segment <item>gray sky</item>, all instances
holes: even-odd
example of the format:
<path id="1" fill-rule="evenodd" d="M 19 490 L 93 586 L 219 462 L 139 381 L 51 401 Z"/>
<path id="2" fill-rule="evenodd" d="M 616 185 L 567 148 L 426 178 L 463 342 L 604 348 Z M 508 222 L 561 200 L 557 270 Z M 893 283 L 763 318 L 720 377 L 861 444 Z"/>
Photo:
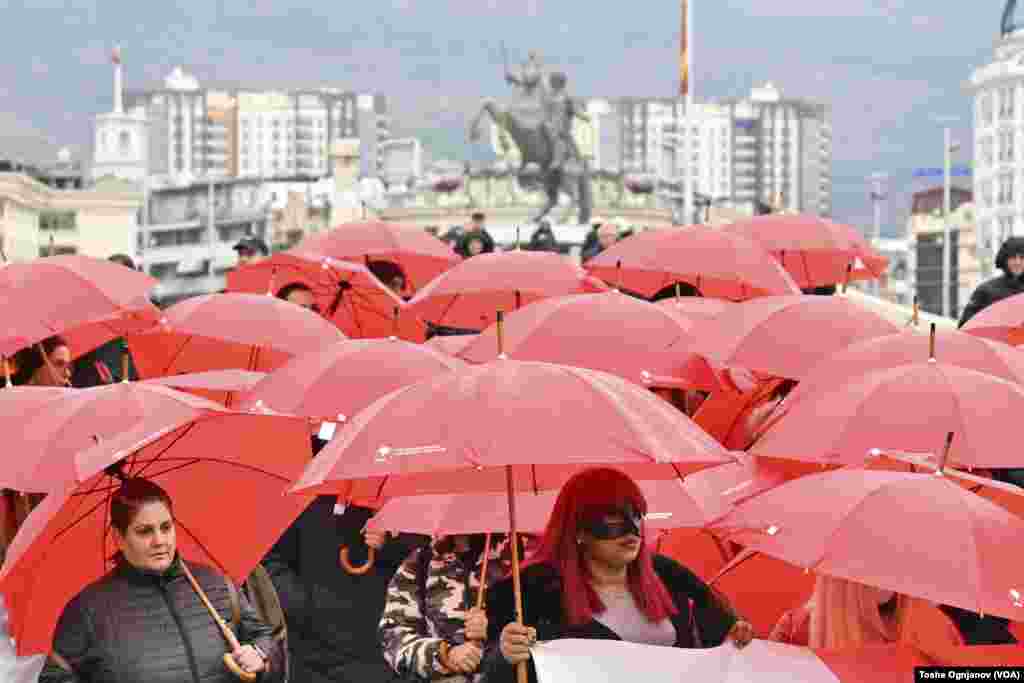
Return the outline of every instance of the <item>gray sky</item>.
<path id="1" fill-rule="evenodd" d="M 680 11 L 679 0 L 598 3 L 591 0 L 376 0 L 372 2 L 308 0 L 181 0 L 173 1 L 7 0 L 3 13 L 4 35 L 0 48 L 0 156 L 27 154 L 56 145 L 89 145 L 92 115 L 111 109 L 110 47 L 121 43 L 129 88 L 150 87 L 180 63 L 206 83 L 291 87 L 321 85 L 383 92 L 390 97 L 398 131 L 422 133 L 444 153 L 460 154 L 467 119 L 481 97 L 508 93 L 502 80 L 500 43 L 504 40 L 514 61 L 532 46 L 541 50 L 547 62 L 565 67 L 574 93 L 589 95 L 672 96 L 676 88 Z M 834 201 L 836 218 L 864 225 L 872 220 L 865 177 L 877 170 L 891 174 L 888 222 L 903 220 L 910 192 L 924 186 L 910 177 L 914 167 L 941 165 L 942 129 L 931 116 L 959 116 L 956 137 L 964 142 L 964 161 L 970 156 L 970 98 L 962 87 L 972 69 L 990 56 L 1004 0 L 956 1 L 896 0 L 694 0 L 694 88 L 698 100 L 746 94 L 751 86 L 771 79 L 789 96 L 814 98 L 831 105 L 834 137 Z"/>

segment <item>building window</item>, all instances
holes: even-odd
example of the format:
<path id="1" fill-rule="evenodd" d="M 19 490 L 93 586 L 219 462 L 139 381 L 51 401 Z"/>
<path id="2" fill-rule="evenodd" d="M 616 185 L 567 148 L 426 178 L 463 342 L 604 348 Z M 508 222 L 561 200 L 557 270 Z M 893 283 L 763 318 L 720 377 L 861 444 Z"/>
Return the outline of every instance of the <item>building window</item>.
<path id="1" fill-rule="evenodd" d="M 985 180 L 980 185 L 981 195 L 980 199 L 982 208 L 993 208 L 993 182 L 990 180 Z"/>
<path id="2" fill-rule="evenodd" d="M 999 184 L 999 189 L 998 202 L 1000 206 L 1011 205 L 1014 201 L 1014 177 L 1012 173 L 1005 173 L 1000 175 Z"/>
<path id="3" fill-rule="evenodd" d="M 1000 244 L 1014 234 L 1014 217 L 1010 216 L 1004 216 L 999 218 L 999 229 L 1000 233 L 998 241 Z"/>
<path id="4" fill-rule="evenodd" d="M 1003 87 L 1000 92 L 1000 101 L 999 114 L 1001 120 L 1012 120 L 1015 115 L 1015 87 Z"/>
<path id="5" fill-rule="evenodd" d="M 994 163 L 994 150 L 993 137 L 987 136 L 982 138 L 979 145 L 980 147 L 980 155 L 983 165 L 990 166 Z"/>
<path id="6" fill-rule="evenodd" d="M 999 162 L 1014 162 L 1014 139 L 1015 133 L 1012 131 L 1001 131 L 999 134 Z"/>

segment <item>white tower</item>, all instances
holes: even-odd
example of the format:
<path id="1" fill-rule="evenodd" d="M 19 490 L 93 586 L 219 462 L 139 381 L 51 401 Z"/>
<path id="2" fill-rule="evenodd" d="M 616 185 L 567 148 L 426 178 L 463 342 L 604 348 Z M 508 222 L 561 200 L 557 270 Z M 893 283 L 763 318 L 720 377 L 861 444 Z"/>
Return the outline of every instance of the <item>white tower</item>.
<path id="1" fill-rule="evenodd" d="M 146 176 L 148 165 L 148 123 L 144 108 L 138 107 L 127 113 L 124 108 L 121 53 L 119 48 L 114 48 L 112 55 L 114 74 L 113 108 L 111 113 L 98 115 L 95 120 L 94 153 L 92 175 L 96 180 L 106 177 L 112 177 L 142 184 Z"/>

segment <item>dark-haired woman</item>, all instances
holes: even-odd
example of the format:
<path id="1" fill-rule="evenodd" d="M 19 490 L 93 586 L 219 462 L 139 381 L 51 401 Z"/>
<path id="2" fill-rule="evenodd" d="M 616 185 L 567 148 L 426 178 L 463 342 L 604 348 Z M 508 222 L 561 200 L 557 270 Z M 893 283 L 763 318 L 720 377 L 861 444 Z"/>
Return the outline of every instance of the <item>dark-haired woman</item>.
<path id="1" fill-rule="evenodd" d="M 653 555 L 645 541 L 643 518 L 647 511 L 646 502 L 637 484 L 617 469 L 599 468 L 581 472 L 563 486 L 539 548 L 522 572 L 523 626 L 516 624 L 512 583 L 509 578 L 494 586 L 488 598 L 489 643 L 483 667 L 487 683 L 514 680 L 514 664 L 530 660 L 530 648 L 535 642 L 562 638 L 612 639 L 652 645 L 693 648 L 717 646 L 729 639 L 742 648 L 753 638 L 753 627 L 733 613 L 726 603 L 693 573 L 669 558 Z"/>
<path id="2" fill-rule="evenodd" d="M 958 327 L 963 327 L 970 319 L 992 304 L 1009 297 L 1024 292 L 1024 237 L 1016 236 L 1007 239 L 1001 246 L 996 256 L 995 265 L 1004 273 L 979 285 L 962 311 Z"/>
<path id="3" fill-rule="evenodd" d="M 167 493 L 157 485 L 144 479 L 129 479 L 114 494 L 110 507 L 111 528 L 119 549 L 115 569 L 85 589 L 66 606 L 55 631 L 53 654 L 40 676 L 40 683 L 226 683 L 239 680 L 226 667 L 222 657 L 227 649 L 222 634 L 184 573 L 188 569 L 225 622 L 235 625 L 234 612 L 237 607 L 236 636 L 243 645 L 232 654 L 239 667 L 266 680 L 275 680 L 277 672 L 283 671 L 282 653 L 271 628 L 261 621 L 247 601 L 221 574 L 207 567 L 189 563 L 186 569 L 177 552 L 172 503 Z"/>
<path id="4" fill-rule="evenodd" d="M 39 343 L 21 350 L 14 355 L 16 370 L 11 379 L 15 385 L 46 386 L 70 386 L 72 359 L 68 344 L 62 337 L 52 336 Z"/>

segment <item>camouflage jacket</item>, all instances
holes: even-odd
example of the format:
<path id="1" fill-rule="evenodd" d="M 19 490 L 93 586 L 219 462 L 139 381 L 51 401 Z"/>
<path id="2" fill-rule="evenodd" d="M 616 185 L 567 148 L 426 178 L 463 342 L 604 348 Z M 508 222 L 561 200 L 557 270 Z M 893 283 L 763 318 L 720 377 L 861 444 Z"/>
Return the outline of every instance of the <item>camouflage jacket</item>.
<path id="1" fill-rule="evenodd" d="M 442 641 L 453 647 L 464 642 L 464 621 L 468 610 L 474 606 L 479 588 L 479 561 L 471 569 L 453 553 L 437 554 L 432 546 L 414 552 L 399 568 L 389 584 L 384 611 L 378 629 L 378 638 L 384 657 L 398 674 L 411 679 L 425 680 L 477 681 L 480 676 L 468 677 L 447 675 L 442 671 L 438 659 Z M 425 584 L 416 577 L 422 565 L 421 552 L 431 552 Z M 488 583 L 503 576 L 501 561 L 490 561 Z M 501 557 L 503 548 L 495 547 L 491 552 Z M 420 588 L 425 585 L 425 596 L 420 596 Z"/>

